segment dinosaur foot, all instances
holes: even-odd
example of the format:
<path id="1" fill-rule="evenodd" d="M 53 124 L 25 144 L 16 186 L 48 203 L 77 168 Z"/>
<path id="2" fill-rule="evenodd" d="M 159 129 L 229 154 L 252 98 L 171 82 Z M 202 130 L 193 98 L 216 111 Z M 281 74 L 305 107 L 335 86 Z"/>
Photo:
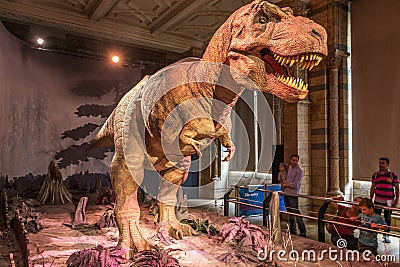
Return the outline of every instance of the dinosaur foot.
<path id="1" fill-rule="evenodd" d="M 176 239 L 183 239 L 183 236 L 187 236 L 198 235 L 198 233 L 189 225 L 180 223 L 176 218 L 175 211 L 175 207 L 173 206 L 163 204 L 159 203 L 159 216 L 160 230 L 166 230 L 169 234 L 172 237 Z"/>
<path id="2" fill-rule="evenodd" d="M 129 249 L 125 255 L 126 260 L 132 258 L 135 253 L 139 251 L 146 250 L 150 250 L 151 246 L 147 240 L 143 236 L 139 229 L 138 221 L 134 220 L 129 220 L 122 224 L 122 233 L 120 233 L 120 239 L 118 243 L 118 247 L 125 248 Z"/>
<path id="3" fill-rule="evenodd" d="M 163 245 L 168 246 L 176 243 L 174 238 L 171 237 L 165 227 L 164 228 L 165 224 L 164 223 L 160 223 L 157 225 L 156 232 L 151 238 L 150 236 L 150 240 L 159 240 Z"/>
<path id="4" fill-rule="evenodd" d="M 164 230 L 168 232 L 170 236 L 178 240 L 183 239 L 183 236 L 187 236 L 198 235 L 196 231 L 189 225 L 185 224 L 182 224 L 176 221 L 172 222 L 165 222 L 165 221 L 161 223 L 163 223 L 166 225 L 162 227 L 161 226 L 162 231 Z"/>

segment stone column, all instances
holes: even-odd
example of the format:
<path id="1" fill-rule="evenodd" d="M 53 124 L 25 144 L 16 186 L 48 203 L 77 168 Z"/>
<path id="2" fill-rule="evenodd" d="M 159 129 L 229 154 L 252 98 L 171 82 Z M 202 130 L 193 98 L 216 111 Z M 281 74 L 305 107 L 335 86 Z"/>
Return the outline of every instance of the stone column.
<path id="1" fill-rule="evenodd" d="M 342 195 L 344 194 L 340 191 L 339 168 L 340 157 L 339 150 L 339 91 L 339 70 L 343 59 L 345 59 L 349 54 L 346 52 L 335 49 L 334 51 L 329 52 L 328 58 L 329 82 L 329 128 L 330 150 L 330 157 L 329 190 L 328 195 Z"/>

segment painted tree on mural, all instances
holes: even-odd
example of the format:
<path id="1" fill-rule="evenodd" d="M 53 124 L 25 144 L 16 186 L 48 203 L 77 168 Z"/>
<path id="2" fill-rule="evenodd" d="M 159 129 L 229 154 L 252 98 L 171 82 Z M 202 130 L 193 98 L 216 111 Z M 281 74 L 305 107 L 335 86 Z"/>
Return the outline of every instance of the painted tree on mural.
<path id="1" fill-rule="evenodd" d="M 106 119 L 126 92 L 130 89 L 129 86 L 122 82 L 114 81 L 102 81 L 96 80 L 94 81 L 84 81 L 77 86 L 70 89 L 71 93 L 76 96 L 94 99 L 99 99 L 104 96 L 111 93 L 115 94 L 113 104 L 109 105 L 93 104 L 83 104 L 77 108 L 74 114 L 78 117 L 88 117 L 88 121 L 90 117 L 100 117 Z M 99 147 L 91 148 L 89 140 L 78 145 L 73 145 L 56 153 L 55 157 L 58 161 L 59 168 L 64 168 L 72 164 L 76 165 L 83 161 L 87 161 L 91 158 L 100 159 L 105 159 L 107 152 L 113 151 L 113 148 L 107 147 Z M 63 132 L 61 139 L 71 138 L 75 141 L 83 140 L 87 137 L 99 127 L 102 126 L 95 123 L 89 122 L 74 129 Z"/>

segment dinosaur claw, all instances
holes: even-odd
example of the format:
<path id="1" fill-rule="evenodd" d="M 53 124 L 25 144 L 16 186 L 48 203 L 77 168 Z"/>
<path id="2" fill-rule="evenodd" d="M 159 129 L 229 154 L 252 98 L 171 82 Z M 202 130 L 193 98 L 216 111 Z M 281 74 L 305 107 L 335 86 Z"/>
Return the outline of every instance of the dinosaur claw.
<path id="1" fill-rule="evenodd" d="M 182 240 L 184 235 L 183 236 L 183 232 L 180 230 L 172 229 L 171 227 L 171 232 L 173 233 L 169 234 L 174 238 L 178 240 Z"/>

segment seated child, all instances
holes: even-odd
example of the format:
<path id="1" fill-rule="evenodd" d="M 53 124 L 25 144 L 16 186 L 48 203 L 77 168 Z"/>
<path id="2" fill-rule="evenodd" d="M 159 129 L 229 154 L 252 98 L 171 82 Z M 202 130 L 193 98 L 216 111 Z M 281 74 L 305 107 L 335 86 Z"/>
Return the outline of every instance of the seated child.
<path id="1" fill-rule="evenodd" d="M 366 228 L 383 230 L 387 229 L 386 223 L 381 217 L 380 215 L 374 213 L 374 206 L 372 201 L 367 198 L 363 198 L 359 204 L 362 213 L 357 217 L 351 217 L 350 219 L 353 221 L 359 219 L 361 222 L 360 226 Z M 371 251 L 373 255 L 377 255 L 377 249 L 378 245 L 377 238 L 377 233 L 364 230 L 360 230 L 360 233 L 358 241 L 358 250 L 361 252 L 367 250 Z"/>
<path id="2" fill-rule="evenodd" d="M 352 207 L 347 207 L 341 204 L 338 204 L 334 202 L 330 202 L 330 207 L 336 208 L 337 212 L 337 216 L 332 220 L 335 221 L 352 225 L 359 226 L 361 221 L 353 221 L 349 218 L 359 216 L 360 210 L 359 204 L 363 198 L 361 197 L 357 197 L 353 200 L 358 204 L 352 204 Z M 352 250 L 356 250 L 358 246 L 358 239 L 354 237 L 354 232 L 355 228 L 341 225 L 335 225 L 331 234 L 331 240 L 332 244 L 337 245 L 340 239 L 345 239 L 347 242 L 347 249 Z M 340 200 L 344 200 L 344 197 L 333 197 L 333 199 Z"/>

